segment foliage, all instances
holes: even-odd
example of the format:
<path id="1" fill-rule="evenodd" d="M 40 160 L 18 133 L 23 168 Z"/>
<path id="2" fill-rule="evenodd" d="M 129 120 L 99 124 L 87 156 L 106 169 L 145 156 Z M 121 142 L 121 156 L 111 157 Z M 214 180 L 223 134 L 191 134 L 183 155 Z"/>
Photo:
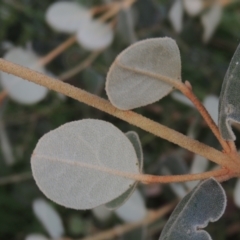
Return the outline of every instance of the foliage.
<path id="1" fill-rule="evenodd" d="M 142 225 L 157 221 L 154 216 L 161 216 L 158 210 L 152 212 L 148 210 L 155 207 L 171 209 L 169 203 L 175 195 L 183 197 L 193 186 L 188 182 L 168 186 L 147 184 L 149 180 L 148 174 L 161 175 L 160 170 L 165 169 L 167 175 L 176 174 L 199 173 L 213 169 L 213 164 L 190 168 L 191 162 L 205 162 L 207 158 L 221 165 L 224 161 L 220 152 L 216 158 L 195 156 L 171 144 L 135 127 L 59 95 L 45 92 L 31 105 L 20 105 L 29 97 L 27 87 L 23 87 L 26 92 L 17 90 L 25 100 L 21 101 L 10 92 L 15 89 L 11 87 L 4 92 L 3 98 L 10 97 L 2 111 L 1 133 L 2 153 L 1 169 L 0 190 L 1 197 L 0 202 L 3 207 L 0 235 L 3 239 L 14 239 L 25 238 L 30 232 L 29 239 L 44 238 L 50 236 L 46 226 L 41 226 L 30 210 L 33 200 L 42 195 L 33 181 L 29 179 L 30 166 L 29 161 L 30 155 L 38 139 L 41 138 L 32 157 L 32 167 L 37 183 L 46 195 L 55 201 L 71 208 L 84 209 L 103 204 L 114 210 L 116 216 L 107 214 L 108 218 L 97 220 L 93 211 L 77 212 L 63 208 L 51 203 L 63 220 L 67 237 L 76 238 L 92 235 L 91 229 L 98 227 L 99 231 L 113 227 L 121 221 L 128 222 L 141 221 L 136 239 L 158 239 L 163 222 L 156 222 L 158 227 L 150 226 L 147 237 Z M 181 32 L 177 35 L 169 24 L 168 15 L 173 2 L 139 0 L 130 8 L 117 10 L 126 17 L 116 19 L 114 14 L 108 19 L 106 24 L 100 21 L 108 10 L 92 15 L 94 8 L 103 2 L 95 1 L 78 1 L 86 11 L 87 21 L 91 26 L 83 29 L 85 40 L 79 39 L 80 28 L 73 31 L 77 34 L 77 39 L 71 38 L 69 42 L 67 34 L 55 30 L 48 26 L 45 20 L 46 12 L 50 5 L 49 1 L 22 1 L 2 1 L 0 5 L 2 26 L 0 30 L 1 42 L 1 55 L 6 58 L 14 45 L 24 53 L 35 57 L 25 64 L 14 56 L 10 61 L 38 70 L 40 64 L 41 71 L 56 78 L 68 81 L 72 84 L 106 98 L 102 79 L 107 76 L 107 94 L 113 105 L 122 109 L 138 108 L 137 112 L 218 149 L 220 145 L 206 127 L 196 110 L 165 96 L 174 89 L 185 84 L 180 79 L 189 79 L 196 95 L 200 98 L 216 123 L 216 104 L 223 76 L 231 56 L 236 46 L 239 4 L 228 5 L 221 10 L 222 19 L 215 32 L 208 40 L 209 45 L 204 45 L 200 37 L 198 17 L 193 18 L 186 8 L 187 1 L 183 1 L 187 15 L 182 23 Z M 239 206 L 239 184 L 234 188 L 234 180 L 223 184 L 229 199 L 227 213 L 220 221 L 208 227 L 209 234 L 215 239 L 237 238 L 238 232 L 231 227 L 239 218 L 231 197 L 234 190 L 235 203 Z M 223 132 L 232 134 L 228 120 L 237 121 L 237 114 L 228 115 L 222 118 L 226 105 L 232 104 L 237 88 L 231 85 L 222 89 L 220 107 L 220 129 L 224 138 L 229 139 Z M 180 163 L 172 166 L 162 166 L 162 157 L 171 161 L 171 153 L 175 153 L 176 162 L 181 158 L 186 166 L 187 172 L 178 171 Z M 138 126 L 143 123 L 130 111 L 125 112 L 115 109 L 116 116 L 125 120 L 131 118 Z M 45 55 L 66 40 L 68 44 L 65 50 L 50 58 L 36 57 Z M 233 64 L 237 61 L 237 52 L 232 61 L 224 81 L 224 86 L 228 86 L 231 74 L 237 75 Z M 102 25 L 109 34 L 108 41 L 103 37 L 103 45 L 94 44 L 103 36 Z M 195 196 L 197 188 L 203 189 L 204 181 L 186 196 Z M 73 128 L 70 136 L 67 130 L 75 124 L 80 126 L 79 132 Z M 132 224 L 122 227 L 123 239 L 130 239 L 124 230 Z M 227 143 L 218 136 L 225 151 L 229 151 Z M 210 9 L 209 5 L 198 15 L 200 19 Z M 46 160 L 46 153 L 57 158 L 52 161 Z M 87 197 L 87 192 L 94 187 L 94 196 Z M 239 140 L 239 134 L 233 123 L 235 137 Z M 214 207 L 219 207 L 224 201 L 218 199 Z M 150 133 L 162 134 L 153 127 Z M 118 24 L 124 21 L 127 27 L 121 28 Z M 182 62 L 182 77 L 179 51 L 177 45 L 180 49 Z M 13 75 L 2 73 L 2 82 L 4 75 L 16 79 Z M 142 41 L 129 47 L 137 38 Z M 18 174 L 16 178 L 4 179 L 14 174 Z M 21 219 L 15 218 L 16 212 L 22 215 Z M 82 196 L 86 196 L 86 201 L 78 201 Z M 227 230 L 221 226 L 225 223 L 229 224 Z M 97 179 L 105 183 L 95 185 Z M 115 236 L 119 234 L 113 231 L 109 236 Z M 165 235 L 168 222 L 160 239 Z M 216 175 L 217 181 L 225 180 Z M 82 166 L 79 175 L 79 159 Z M 56 184 L 62 193 L 56 192 Z M 163 37 L 152 40 L 146 38 Z M 110 192 L 108 184 L 113 184 Z M 205 199 L 206 193 L 199 196 Z M 31 235 L 35 232 L 42 235 Z M 160 103 L 152 103 L 161 99 Z M 186 83 L 189 90 L 191 85 Z M 212 98 L 209 94 L 217 95 Z M 33 96 L 37 98 L 37 91 Z M 43 135 L 53 129 L 51 133 Z M 101 159 L 96 166 L 97 159 Z M 158 178 L 160 182 L 165 178 Z M 118 129 L 108 122 L 113 123 Z M 186 140 L 183 136 L 182 143 Z M 217 182 L 216 189 L 220 186 Z M 28 41 L 32 42 L 30 47 Z M 128 79 L 132 81 L 121 81 Z"/>

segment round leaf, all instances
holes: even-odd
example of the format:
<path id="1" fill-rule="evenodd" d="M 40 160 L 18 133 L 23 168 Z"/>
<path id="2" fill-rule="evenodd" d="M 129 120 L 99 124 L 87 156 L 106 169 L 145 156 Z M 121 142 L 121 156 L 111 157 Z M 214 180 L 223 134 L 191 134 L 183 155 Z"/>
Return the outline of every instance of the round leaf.
<path id="1" fill-rule="evenodd" d="M 112 28 L 107 24 L 94 20 L 88 20 L 90 21 L 86 21 L 84 25 L 80 28 L 79 29 L 77 33 L 77 39 L 81 46 L 86 49 L 91 51 L 95 51 L 103 49 L 109 46 L 113 40 L 114 35 L 113 32 Z"/>
<path id="2" fill-rule="evenodd" d="M 203 0 L 183 0 L 183 1 L 185 8 L 186 12 L 191 16 L 195 16 L 199 14 L 204 8 L 204 5 Z"/>
<path id="3" fill-rule="evenodd" d="M 106 88 L 107 94 L 112 104 L 118 108 L 125 110 L 131 109 L 146 105 L 157 101 L 169 93 L 174 87 L 165 79 L 170 79 L 178 81 L 181 81 L 181 63 L 179 50 L 174 40 L 166 37 L 164 38 L 160 38 L 144 40 L 132 45 L 125 50 L 116 58 L 109 71 L 107 77 Z"/>
<path id="4" fill-rule="evenodd" d="M 42 100 L 46 96 L 48 89 L 31 82 L 22 79 L 13 75 L 8 74 L 1 71 L 1 83 L 3 87 L 8 93 L 11 98 L 16 101 L 23 104 L 33 104 L 38 102 Z M 36 64 L 39 59 L 34 52 L 25 50 L 21 48 L 14 48 L 8 52 L 3 58 L 12 62 L 26 67 L 31 68 L 39 72 L 44 72 L 44 69 Z"/>
<path id="5" fill-rule="evenodd" d="M 136 154 L 132 145 L 128 139 L 121 131 L 111 124 L 100 120 L 87 119 L 66 124 L 43 136 L 39 141 L 32 156 L 32 165 L 33 175 L 39 187 L 45 194 L 50 199 L 66 207 L 77 209 L 89 209 L 106 203 L 116 198 L 129 189 L 135 181 L 130 178 L 132 174 L 139 174 L 138 162 Z"/>
<path id="6" fill-rule="evenodd" d="M 46 13 L 46 20 L 49 25 L 54 29 L 57 31 L 68 33 L 75 33 L 85 22 L 87 20 L 91 18 L 91 15 L 89 10 L 74 2 L 62 1 L 60 2 L 56 2 L 49 6 Z"/>

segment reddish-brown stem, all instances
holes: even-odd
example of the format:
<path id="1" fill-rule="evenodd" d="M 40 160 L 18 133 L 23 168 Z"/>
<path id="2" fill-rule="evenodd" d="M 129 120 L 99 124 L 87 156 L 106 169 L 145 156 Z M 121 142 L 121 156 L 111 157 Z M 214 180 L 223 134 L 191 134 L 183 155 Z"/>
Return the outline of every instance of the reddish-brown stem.
<path id="1" fill-rule="evenodd" d="M 215 123 L 206 109 L 199 100 L 194 94 L 191 88 L 186 85 L 182 83 L 180 84 L 178 84 L 177 88 L 189 99 L 190 99 L 192 103 L 193 103 L 208 125 L 209 127 L 220 143 L 225 151 L 227 153 L 231 152 L 231 149 L 227 141 L 223 139 L 216 124 Z"/>
<path id="2" fill-rule="evenodd" d="M 49 77 L 35 71 L 29 69 L 7 61 L 3 59 L 0 59 L 0 70 L 17 76 L 35 83 L 46 87 L 57 92 L 64 94 L 75 99 L 79 101 L 87 104 L 121 119 L 129 123 L 139 127 L 144 130 L 162 138 L 163 138 L 204 157 L 218 164 L 227 168 L 232 168 L 233 170 L 236 168 L 235 164 L 229 162 L 229 157 L 213 148 L 190 138 L 174 130 L 162 125 L 134 112 L 130 111 L 124 111 L 116 108 L 108 101 L 75 87 L 61 81 L 56 81 L 56 79 Z"/>
<path id="3" fill-rule="evenodd" d="M 129 178 L 131 178 L 135 180 L 137 180 L 145 184 L 160 183 L 168 183 L 185 182 L 190 181 L 207 179 L 211 177 L 220 178 L 226 180 L 227 180 L 233 177 L 230 175 L 229 174 L 229 170 L 225 169 L 218 169 L 216 170 L 210 171 L 202 173 L 196 174 L 175 175 L 163 176 L 157 176 L 145 174 L 135 175 L 129 174 Z"/>

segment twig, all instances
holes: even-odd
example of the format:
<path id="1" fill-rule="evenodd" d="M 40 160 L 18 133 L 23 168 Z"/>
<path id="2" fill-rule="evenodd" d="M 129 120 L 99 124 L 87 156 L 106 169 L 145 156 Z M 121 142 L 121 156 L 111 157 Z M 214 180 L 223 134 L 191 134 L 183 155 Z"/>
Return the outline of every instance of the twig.
<path id="1" fill-rule="evenodd" d="M 98 19 L 99 21 L 104 22 L 105 22 L 118 13 L 121 9 L 121 4 L 119 3 L 117 3 L 113 5 L 112 6 L 109 10 L 110 11 L 108 11 L 103 15 L 99 18 Z"/>
<path id="2" fill-rule="evenodd" d="M 229 175 L 229 170 L 225 169 L 219 169 L 215 170 L 202 173 L 194 174 L 175 175 L 171 175 L 167 176 L 166 175 L 162 176 L 157 176 L 145 174 L 137 175 L 136 174 L 136 178 L 134 178 L 134 174 L 132 178 L 142 182 L 146 184 L 159 183 L 168 183 L 185 182 L 190 181 L 207 179 L 211 177 L 216 177 L 214 178 L 218 179 L 222 181 L 225 181 L 231 178 L 232 176 Z"/>
<path id="3" fill-rule="evenodd" d="M 231 152 L 231 149 L 227 141 L 223 139 L 221 135 L 217 126 L 210 115 L 206 109 L 196 96 L 194 94 L 191 88 L 189 87 L 185 84 L 181 83 L 180 85 L 179 83 L 178 89 L 193 103 L 208 125 L 209 127 L 220 143 L 225 151 L 227 153 Z"/>
<path id="4" fill-rule="evenodd" d="M 40 59 L 36 64 L 38 66 L 43 66 L 49 63 L 50 62 L 65 50 L 76 42 L 76 36 L 74 36 L 76 35 L 72 36 L 65 41 L 56 48 L 49 53 L 45 56 Z"/>
<path id="5" fill-rule="evenodd" d="M 32 173 L 30 172 L 25 172 L 27 173 L 23 173 L 9 176 L 0 178 L 0 186 L 13 183 L 17 183 L 23 181 L 28 180 L 32 178 Z"/>
<path id="6" fill-rule="evenodd" d="M 92 63 L 101 53 L 101 51 L 97 51 L 99 52 L 92 52 L 85 60 L 75 67 L 65 72 L 58 76 L 59 79 L 63 81 L 65 81 L 78 73 L 92 64 Z"/>
<path id="7" fill-rule="evenodd" d="M 151 211 L 143 220 L 135 223 L 128 224 L 124 224 L 120 226 L 114 227 L 114 228 L 100 233 L 93 236 L 88 237 L 80 239 L 81 240 L 103 240 L 112 239 L 115 237 L 120 236 L 127 232 L 131 231 L 142 226 L 150 225 L 152 223 L 159 219 L 163 216 L 168 213 L 176 206 L 177 202 L 178 201 L 173 201 L 173 202 L 167 205 L 166 205 L 155 211 Z"/>
<path id="8" fill-rule="evenodd" d="M 76 87 L 72 86 L 67 83 L 61 81 L 57 81 L 55 79 L 32 70 L 7 61 L 3 59 L 0 59 L 0 70 L 27 80 L 46 87 L 57 92 L 64 94 L 75 99 L 121 119 L 141 128 L 142 129 L 155 135 L 165 139 L 204 157 L 222 166 L 236 170 L 237 165 L 230 161 L 228 156 L 217 150 L 211 147 L 190 138 L 176 131 L 158 123 L 151 120 L 141 115 L 131 111 L 125 111 L 115 108 L 110 102 Z"/>

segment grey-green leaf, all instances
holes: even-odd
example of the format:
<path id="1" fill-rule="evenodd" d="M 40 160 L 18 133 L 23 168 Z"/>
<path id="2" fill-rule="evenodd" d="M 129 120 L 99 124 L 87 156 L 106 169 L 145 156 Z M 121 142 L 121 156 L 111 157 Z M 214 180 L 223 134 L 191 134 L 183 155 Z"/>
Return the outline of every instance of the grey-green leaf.
<path id="1" fill-rule="evenodd" d="M 219 103 L 219 117 L 218 121 L 221 135 L 226 140 L 234 141 L 236 138 L 233 132 L 231 127 L 231 123 L 234 122 L 240 123 L 240 93 L 239 95 L 240 89 L 240 45 L 239 45 L 231 61 L 223 82 Z"/>
<path id="2" fill-rule="evenodd" d="M 39 187 L 45 194 L 50 199 L 66 207 L 77 209 L 89 209 L 106 203 L 116 198 L 129 189 L 135 182 L 130 175 L 133 174 L 139 174 L 138 161 L 135 151 L 131 143 L 128 139 L 121 131 L 111 124 L 105 121 L 90 119 L 86 119 L 68 123 L 46 134 L 40 139 L 34 151 L 31 161 L 34 178 Z"/>
<path id="3" fill-rule="evenodd" d="M 225 209 L 226 205 L 226 196 L 224 191 L 221 186 L 215 179 L 211 178 L 212 179 L 205 180 L 199 183 L 191 192 L 187 194 L 177 206 L 170 217 L 163 230 L 159 240 L 212 240 L 211 236 L 205 231 L 201 229 L 208 225 L 209 221 L 214 222 L 218 220 L 222 215 Z"/>
<path id="4" fill-rule="evenodd" d="M 154 102 L 158 101 L 172 91 L 175 83 L 181 81 L 181 66 L 180 53 L 176 42 L 170 38 L 166 37 L 164 38 L 157 38 L 144 40 L 132 45 L 122 52 L 116 59 L 108 72 L 106 84 L 106 89 L 109 99 L 113 105 L 120 109 L 127 110 L 147 105 Z"/>
<path id="5" fill-rule="evenodd" d="M 132 144 L 135 150 L 138 160 L 138 164 L 140 173 L 142 173 L 143 163 L 143 153 L 141 143 L 139 137 L 137 133 L 133 131 L 130 131 L 125 134 Z M 139 182 L 135 182 L 129 189 L 117 198 L 109 202 L 105 205 L 107 208 L 112 210 L 117 208 L 121 206 L 130 198 L 137 186 L 137 183 Z"/>

